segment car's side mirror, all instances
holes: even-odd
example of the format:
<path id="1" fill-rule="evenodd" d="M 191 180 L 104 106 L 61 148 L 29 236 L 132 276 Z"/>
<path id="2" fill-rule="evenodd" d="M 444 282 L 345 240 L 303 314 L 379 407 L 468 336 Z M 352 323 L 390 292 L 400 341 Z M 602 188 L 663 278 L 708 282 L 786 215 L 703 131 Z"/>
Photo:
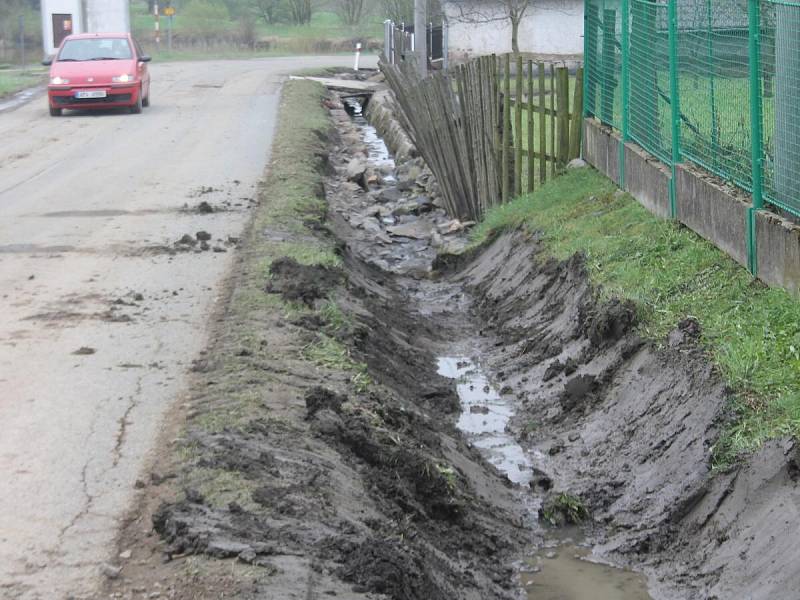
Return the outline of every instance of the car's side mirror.
<path id="1" fill-rule="evenodd" d="M 44 59 L 43 59 L 41 64 L 44 66 L 51 66 L 53 62 L 53 58 L 52 57 L 48 57 Z"/>
<path id="2" fill-rule="evenodd" d="M 151 61 L 153 59 L 149 56 L 147 55 L 143 55 L 139 57 L 139 61 L 142 62 L 146 63 Z"/>

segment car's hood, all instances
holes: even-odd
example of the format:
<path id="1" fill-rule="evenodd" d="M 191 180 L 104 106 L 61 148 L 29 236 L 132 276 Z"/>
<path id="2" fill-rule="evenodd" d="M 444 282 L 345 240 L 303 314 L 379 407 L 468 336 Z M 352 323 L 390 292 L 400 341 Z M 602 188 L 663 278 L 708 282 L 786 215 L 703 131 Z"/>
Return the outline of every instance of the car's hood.
<path id="1" fill-rule="evenodd" d="M 113 77 L 117 77 L 124 74 L 136 75 L 136 61 L 132 59 L 124 60 L 103 60 L 74 62 L 68 61 L 64 62 L 58 61 L 53 63 L 50 70 L 50 77 L 59 77 L 69 80 L 70 84 L 92 83 L 96 84 L 111 83 Z"/>

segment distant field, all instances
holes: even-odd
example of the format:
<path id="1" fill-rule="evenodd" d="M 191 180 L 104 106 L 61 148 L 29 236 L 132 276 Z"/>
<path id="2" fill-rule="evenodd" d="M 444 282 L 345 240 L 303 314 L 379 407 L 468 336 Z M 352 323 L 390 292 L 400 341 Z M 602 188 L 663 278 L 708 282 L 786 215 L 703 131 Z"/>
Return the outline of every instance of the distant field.
<path id="1" fill-rule="evenodd" d="M 233 20 L 215 21 L 210 25 L 208 19 L 199 19 L 177 13 L 173 18 L 174 52 L 168 55 L 164 52 L 167 34 L 167 18 L 160 18 L 161 42 L 160 52 L 154 48 L 154 17 L 145 12 L 145 6 L 136 5 L 131 16 L 131 28 L 138 39 L 160 58 L 168 58 L 173 60 L 196 58 L 200 55 L 211 55 L 222 58 L 256 54 L 261 55 L 326 53 L 351 52 L 355 40 L 372 40 L 375 47 L 382 38 L 382 23 L 378 17 L 370 17 L 357 27 L 346 26 L 335 13 L 322 11 L 315 13 L 310 24 L 306 26 L 283 23 L 268 26 L 261 18 L 255 21 L 250 35 L 252 43 L 245 42 L 247 36 L 241 23 Z"/>

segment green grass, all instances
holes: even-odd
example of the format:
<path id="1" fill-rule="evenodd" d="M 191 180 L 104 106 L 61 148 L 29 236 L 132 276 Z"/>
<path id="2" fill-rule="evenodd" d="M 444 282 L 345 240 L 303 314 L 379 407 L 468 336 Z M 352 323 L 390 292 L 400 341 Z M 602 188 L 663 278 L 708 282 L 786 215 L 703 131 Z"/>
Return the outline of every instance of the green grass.
<path id="1" fill-rule="evenodd" d="M 601 295 L 629 298 L 636 302 L 640 313 L 641 335 L 659 342 L 681 320 L 689 316 L 697 318 L 703 327 L 702 341 L 720 372 L 736 393 L 733 407 L 737 416 L 715 447 L 715 463 L 721 467 L 776 436 L 800 434 L 800 302 L 781 289 L 769 288 L 752 279 L 748 272 L 711 244 L 685 228 L 651 214 L 627 194 L 617 194 L 615 184 L 590 168 L 570 171 L 548 183 L 532 194 L 491 210 L 473 234 L 475 244 L 483 241 L 494 231 L 521 226 L 542 231 L 547 249 L 557 258 L 564 259 L 576 252 L 585 252 L 592 281 L 601 287 Z"/>
<path id="2" fill-rule="evenodd" d="M 132 31 L 157 61 L 197 60 L 203 58 L 221 59 L 294 55 L 299 54 L 327 54 L 352 53 L 354 39 L 381 40 L 383 35 L 382 22 L 375 17 L 368 17 L 358 26 L 346 26 L 334 12 L 316 11 L 309 25 L 295 25 L 288 23 L 267 24 L 259 17 L 250 17 L 254 25 L 253 34 L 258 43 L 254 49 L 245 48 L 235 40 L 241 39 L 242 24 L 232 18 L 221 20 L 200 19 L 177 12 L 172 22 L 175 45 L 172 52 L 166 51 L 168 19 L 164 17 L 160 18 L 161 44 L 158 48 L 153 41 L 154 17 L 147 13 L 147 3 L 132 4 L 131 17 Z M 192 39 L 196 42 L 187 46 L 182 40 Z"/>
<path id="3" fill-rule="evenodd" d="M 45 72 L 39 69 L 24 72 L 17 70 L 0 70 L 0 97 L 6 96 L 28 88 L 34 87 L 43 83 L 45 76 Z"/>

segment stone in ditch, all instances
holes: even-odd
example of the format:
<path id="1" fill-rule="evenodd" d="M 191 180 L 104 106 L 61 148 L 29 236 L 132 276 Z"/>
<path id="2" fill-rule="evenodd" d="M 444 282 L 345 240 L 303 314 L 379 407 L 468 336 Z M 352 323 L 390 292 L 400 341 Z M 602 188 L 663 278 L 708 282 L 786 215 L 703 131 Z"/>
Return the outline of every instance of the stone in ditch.
<path id="1" fill-rule="evenodd" d="M 103 563 L 100 567 L 102 574 L 109 579 L 117 579 L 120 575 L 122 570 L 122 566 L 117 566 L 106 563 Z"/>
<path id="2" fill-rule="evenodd" d="M 212 557 L 223 558 L 228 558 L 252 551 L 252 547 L 250 545 L 230 540 L 220 539 L 210 540 L 206 549 L 206 553 Z"/>
<path id="3" fill-rule="evenodd" d="M 417 206 L 417 211 L 420 213 L 428 212 L 434 208 L 433 203 L 430 197 L 426 195 L 421 195 L 415 198 Z"/>
<path id="4" fill-rule="evenodd" d="M 387 227 L 387 231 L 393 236 L 404 237 L 415 239 L 429 239 L 433 232 L 432 226 L 428 223 L 420 221 L 416 221 L 390 227 Z"/>
<path id="5" fill-rule="evenodd" d="M 346 176 L 349 181 L 358 182 L 362 182 L 367 169 L 367 165 L 362 159 L 352 159 L 348 164 L 346 170 Z"/>
<path id="6" fill-rule="evenodd" d="M 567 169 L 573 169 L 582 168 L 588 166 L 588 163 L 582 159 L 576 158 L 572 160 L 567 164 Z"/>
<path id="7" fill-rule="evenodd" d="M 391 187 L 388 187 L 380 191 L 377 195 L 376 199 L 379 201 L 384 203 L 389 202 L 397 202 L 403 198 L 403 193 L 395 186 Z"/>
<path id="8" fill-rule="evenodd" d="M 212 238 L 211 234 L 205 231 L 200 231 L 196 233 L 196 239 L 199 241 L 208 241 Z"/>
<path id="9" fill-rule="evenodd" d="M 392 211 L 392 215 L 396 217 L 414 214 L 417 214 L 419 207 L 415 201 L 405 201 L 398 204 Z"/>

